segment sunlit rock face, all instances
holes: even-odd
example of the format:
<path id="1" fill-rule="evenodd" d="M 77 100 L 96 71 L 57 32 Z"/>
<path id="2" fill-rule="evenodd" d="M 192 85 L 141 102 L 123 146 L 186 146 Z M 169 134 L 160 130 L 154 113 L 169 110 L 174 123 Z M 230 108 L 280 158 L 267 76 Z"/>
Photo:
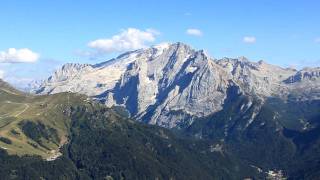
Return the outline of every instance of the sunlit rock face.
<path id="1" fill-rule="evenodd" d="M 319 68 L 310 69 L 304 69 L 300 71 L 268 64 L 262 61 L 252 62 L 243 57 L 235 59 L 227 58 L 216 60 L 211 58 L 201 50 L 198 51 L 183 43 L 165 43 L 148 48 L 128 52 L 108 61 L 96 65 L 82 64 L 66 64 L 33 91 L 39 94 L 50 94 L 69 91 L 88 95 L 104 103 L 108 106 L 122 106 L 126 108 L 132 117 L 145 122 L 171 128 L 183 123 L 192 123 L 193 119 L 209 115 L 221 110 L 226 99 L 230 95 L 228 89 L 232 87 L 238 87 L 238 92 L 232 92 L 245 94 L 263 99 L 274 96 L 285 99 L 293 95 L 300 100 L 312 98 L 316 99 L 320 97 Z M 310 92 L 307 96 L 305 92 Z"/>

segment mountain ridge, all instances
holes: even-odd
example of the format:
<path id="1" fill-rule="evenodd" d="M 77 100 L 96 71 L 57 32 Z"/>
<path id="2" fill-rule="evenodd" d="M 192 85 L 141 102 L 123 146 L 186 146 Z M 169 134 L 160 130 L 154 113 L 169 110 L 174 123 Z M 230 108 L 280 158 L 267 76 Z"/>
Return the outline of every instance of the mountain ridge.
<path id="1" fill-rule="evenodd" d="M 126 108 L 132 117 L 145 122 L 171 128 L 179 125 L 186 118 L 191 119 L 208 115 L 218 112 L 222 107 L 227 94 L 228 87 L 235 85 L 239 87 L 240 91 L 263 99 L 276 96 L 286 99 L 292 94 L 299 99 L 320 99 L 320 93 L 315 93 L 311 96 L 303 92 L 320 92 L 319 72 L 317 68 L 300 70 L 285 68 L 269 64 L 263 61 L 253 62 L 244 57 L 234 59 L 230 58 L 214 59 L 205 54 L 203 50 L 194 50 L 188 45 L 179 42 L 170 44 L 167 43 L 125 53 L 111 60 L 94 65 L 70 64 L 65 65 L 34 91 L 39 94 L 51 94 L 69 91 L 85 94 L 105 103 L 108 107 L 115 106 L 122 106 Z M 296 80 L 302 71 L 313 76 L 308 79 Z M 308 87 L 309 83 L 314 84 L 312 88 Z"/>

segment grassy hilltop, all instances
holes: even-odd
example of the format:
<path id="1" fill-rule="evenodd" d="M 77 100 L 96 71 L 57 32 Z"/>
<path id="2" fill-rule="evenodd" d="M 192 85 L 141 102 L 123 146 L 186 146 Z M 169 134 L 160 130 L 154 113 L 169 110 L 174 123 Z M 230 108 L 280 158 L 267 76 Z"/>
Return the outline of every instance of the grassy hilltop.
<path id="1" fill-rule="evenodd" d="M 34 96 L 20 92 L 11 87 L 6 82 L 0 81 L 0 148 L 7 150 L 8 154 L 27 155 L 25 154 L 34 155 L 39 155 L 45 158 L 52 156 L 59 148 L 62 145 L 67 142 L 68 130 L 70 122 L 70 118 L 67 111 L 69 107 L 78 104 L 84 104 L 88 103 L 85 96 L 68 93 L 63 93 L 50 96 Z"/>

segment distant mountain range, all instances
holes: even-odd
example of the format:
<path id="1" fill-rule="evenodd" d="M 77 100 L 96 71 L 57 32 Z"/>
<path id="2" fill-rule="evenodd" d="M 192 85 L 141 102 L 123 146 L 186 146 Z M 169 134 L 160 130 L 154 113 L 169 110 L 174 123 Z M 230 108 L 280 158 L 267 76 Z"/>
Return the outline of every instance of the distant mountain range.
<path id="1" fill-rule="evenodd" d="M 102 102 L 108 106 L 122 106 L 126 108 L 132 117 L 137 120 L 170 128 L 191 124 L 195 119 L 207 116 L 222 110 L 227 97 L 231 96 L 227 91 L 232 87 L 237 87 L 238 91 L 233 93 L 246 95 L 261 100 L 262 104 L 269 98 L 274 97 L 284 100 L 293 99 L 297 101 L 316 100 L 320 98 L 320 68 L 305 68 L 299 71 L 268 64 L 264 61 L 252 62 L 244 57 L 236 59 L 225 58 L 219 60 L 213 59 L 201 50 L 198 51 L 183 43 L 176 43 L 170 44 L 166 43 L 147 48 L 125 53 L 114 59 L 96 65 L 82 64 L 66 64 L 40 85 L 33 88 L 33 92 L 40 94 L 53 94 L 61 92 L 74 92 L 88 95 Z M 253 102 L 248 102 L 248 109 Z"/>

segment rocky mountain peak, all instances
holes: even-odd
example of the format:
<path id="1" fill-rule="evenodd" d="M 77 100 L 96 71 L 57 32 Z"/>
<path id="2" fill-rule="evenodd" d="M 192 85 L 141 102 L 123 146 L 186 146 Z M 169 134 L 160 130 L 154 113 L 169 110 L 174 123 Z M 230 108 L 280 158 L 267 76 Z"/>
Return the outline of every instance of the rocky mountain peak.
<path id="1" fill-rule="evenodd" d="M 54 72 L 54 73 L 55 74 L 48 78 L 49 83 L 50 82 L 59 81 L 63 81 L 69 78 L 74 76 L 85 69 L 91 67 L 91 65 L 87 64 L 72 63 L 68 63 L 64 65 L 61 68 Z"/>
<path id="2" fill-rule="evenodd" d="M 293 83 L 305 81 L 316 81 L 320 80 L 320 68 L 318 67 L 314 68 L 304 68 L 301 70 L 297 72 L 284 81 L 286 83 Z"/>

